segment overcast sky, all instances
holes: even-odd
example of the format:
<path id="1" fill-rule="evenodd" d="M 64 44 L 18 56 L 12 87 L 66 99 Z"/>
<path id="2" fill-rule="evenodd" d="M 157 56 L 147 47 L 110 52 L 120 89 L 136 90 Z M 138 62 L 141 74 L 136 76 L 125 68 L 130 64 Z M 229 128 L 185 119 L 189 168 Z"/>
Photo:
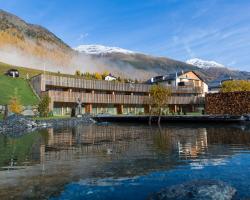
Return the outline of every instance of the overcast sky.
<path id="1" fill-rule="evenodd" d="M 29 0 L 0 0 L 0 8 L 10 12 L 22 18 L 28 22 L 41 25 L 47 28 L 68 44 L 73 47 L 83 44 L 100 44 L 110 46 L 116 46 L 128 49 L 158 56 L 164 56 L 183 61 L 195 57 L 208 60 L 213 60 L 228 66 L 244 70 L 250 71 L 250 0 L 43 0 L 39 1 Z"/>

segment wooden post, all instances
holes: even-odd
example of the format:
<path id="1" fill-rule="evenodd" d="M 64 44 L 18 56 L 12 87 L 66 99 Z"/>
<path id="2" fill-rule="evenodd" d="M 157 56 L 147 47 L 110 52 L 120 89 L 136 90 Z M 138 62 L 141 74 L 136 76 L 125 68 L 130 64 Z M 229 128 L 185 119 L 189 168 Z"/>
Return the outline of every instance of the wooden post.
<path id="1" fill-rule="evenodd" d="M 122 105 L 118 105 L 117 108 L 117 113 L 119 114 L 123 114 L 123 105 L 121 104 Z"/>
<path id="2" fill-rule="evenodd" d="M 86 108 L 85 112 L 90 114 L 91 112 L 92 114 L 92 104 L 86 104 L 86 106 L 85 110 Z"/>
<path id="3" fill-rule="evenodd" d="M 54 102 L 52 98 L 51 99 L 51 100 L 49 104 L 49 111 L 53 111 L 54 107 Z"/>
<path id="4" fill-rule="evenodd" d="M 161 107 L 159 111 L 158 122 L 159 127 L 160 126 L 161 116 L 162 112 L 162 108 Z"/>
<path id="5" fill-rule="evenodd" d="M 4 114 L 4 120 L 6 120 L 8 116 L 8 105 L 5 105 Z"/>

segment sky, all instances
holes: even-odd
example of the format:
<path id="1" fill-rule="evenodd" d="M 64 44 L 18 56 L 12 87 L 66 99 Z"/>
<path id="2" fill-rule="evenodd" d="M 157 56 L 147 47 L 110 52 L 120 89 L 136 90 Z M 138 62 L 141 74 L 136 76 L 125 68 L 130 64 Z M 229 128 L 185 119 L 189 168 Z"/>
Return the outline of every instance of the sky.
<path id="1" fill-rule="evenodd" d="M 157 56 L 162 56 L 184 61 L 193 58 L 199 58 L 207 60 L 212 60 L 233 68 L 250 71 L 250 0 L 42 0 L 38 1 L 30 0 L 0 0 L 0 8 L 18 16 L 30 23 L 42 25 L 55 34 L 70 46 L 74 47 L 84 44 L 100 44 L 108 46 L 114 46 Z"/>

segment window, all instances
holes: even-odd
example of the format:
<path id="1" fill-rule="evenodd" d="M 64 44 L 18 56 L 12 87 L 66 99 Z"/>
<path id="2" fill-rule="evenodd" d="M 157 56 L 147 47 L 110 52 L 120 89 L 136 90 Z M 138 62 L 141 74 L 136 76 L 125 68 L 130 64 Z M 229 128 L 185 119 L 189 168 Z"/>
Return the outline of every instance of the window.
<path id="1" fill-rule="evenodd" d="M 185 86 L 185 82 L 180 82 L 179 81 L 178 86 Z"/>

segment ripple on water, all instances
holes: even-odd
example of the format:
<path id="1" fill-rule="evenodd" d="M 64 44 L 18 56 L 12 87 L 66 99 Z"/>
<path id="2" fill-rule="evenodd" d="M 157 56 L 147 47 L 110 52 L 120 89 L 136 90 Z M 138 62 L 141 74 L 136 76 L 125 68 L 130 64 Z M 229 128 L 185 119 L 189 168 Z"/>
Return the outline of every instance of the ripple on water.
<path id="1" fill-rule="evenodd" d="M 250 184 L 250 127 L 241 128 L 227 126 L 187 125 L 179 124 L 164 126 L 162 128 L 145 126 L 113 124 L 111 125 L 85 126 L 81 125 L 74 127 L 70 127 L 54 129 L 48 129 L 23 135 L 15 138 L 0 135 L 0 179 L 6 182 L 0 181 L 0 199 L 4 199 L 11 195 L 15 198 L 33 198 L 42 199 L 50 197 L 52 199 L 96 199 L 146 199 L 150 193 L 158 191 L 162 188 L 192 180 L 209 179 L 221 180 L 237 188 L 239 197 L 249 198 Z"/>

